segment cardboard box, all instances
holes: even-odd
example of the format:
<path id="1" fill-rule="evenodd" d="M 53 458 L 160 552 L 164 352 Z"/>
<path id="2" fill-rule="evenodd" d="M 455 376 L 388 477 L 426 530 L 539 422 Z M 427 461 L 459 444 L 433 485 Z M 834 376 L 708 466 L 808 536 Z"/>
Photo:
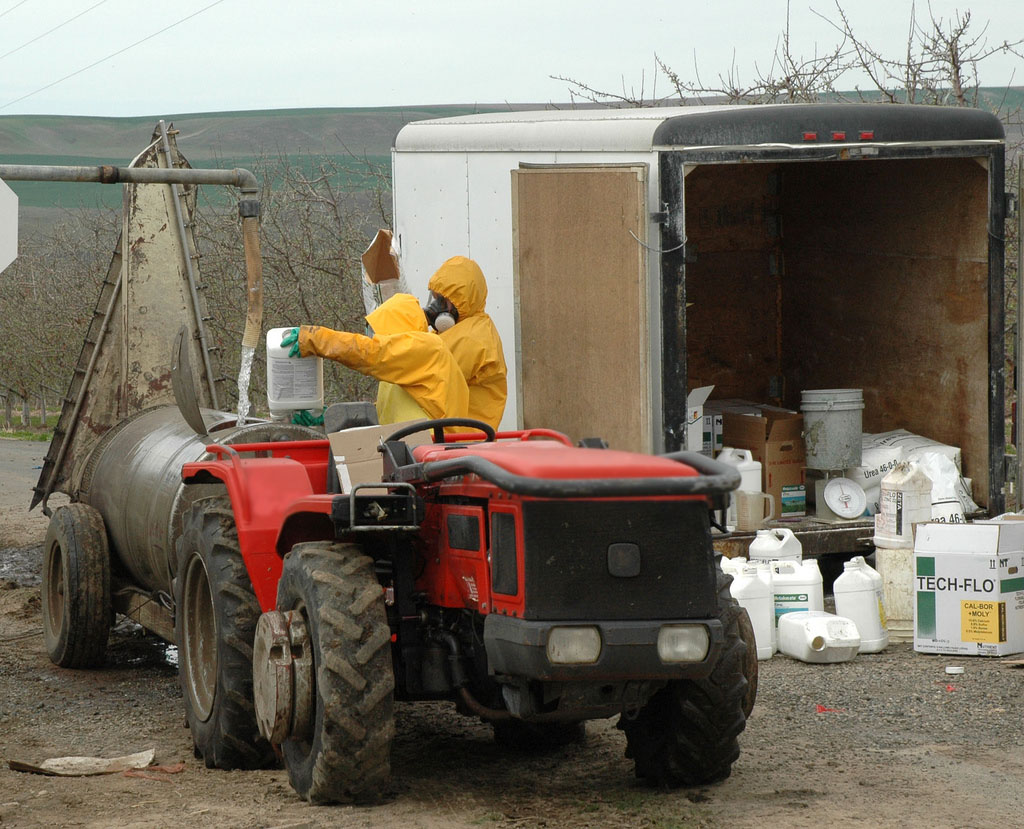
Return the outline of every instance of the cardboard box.
<path id="1" fill-rule="evenodd" d="M 760 414 L 760 406 L 752 401 L 730 398 L 720 398 L 706 401 L 705 406 L 705 410 L 717 413 L 731 412 L 745 414 Z"/>
<path id="2" fill-rule="evenodd" d="M 806 514 L 805 461 L 805 449 L 802 436 L 803 417 L 799 413 L 767 406 L 761 408 L 761 415 L 751 415 L 727 411 L 723 413 L 723 442 L 725 446 L 749 450 L 753 458 L 762 464 L 762 490 L 769 493 L 774 497 L 776 517 L 797 517 Z"/>
<path id="3" fill-rule="evenodd" d="M 709 457 L 715 458 L 724 445 L 722 435 L 722 414 L 708 411 L 706 403 L 703 417 L 702 446 L 701 452 Z"/>
<path id="4" fill-rule="evenodd" d="M 762 414 L 765 410 L 774 411 L 791 411 L 736 398 L 720 398 L 704 402 L 703 453 L 715 458 L 718 453 L 725 445 L 723 438 L 723 415 L 727 412 L 758 415 Z"/>
<path id="5" fill-rule="evenodd" d="M 917 525 L 914 555 L 914 650 L 924 653 L 998 656 L 1024 652 L 1024 523 L 1013 521 L 988 521 L 971 524 L 948 524 L 928 523 Z"/>
<path id="6" fill-rule="evenodd" d="M 413 424 L 415 420 L 401 423 L 353 428 L 329 434 L 328 437 L 337 467 L 343 493 L 348 493 L 355 484 L 381 481 L 383 473 L 383 456 L 376 450 L 384 439 L 400 429 Z M 403 440 L 411 447 L 431 442 L 433 432 L 428 430 L 413 434 Z"/>
<path id="7" fill-rule="evenodd" d="M 687 401 L 688 410 L 686 440 L 686 451 L 703 452 L 704 442 L 703 429 L 704 425 L 703 408 L 705 402 L 713 390 L 714 386 L 708 386 L 695 389 L 688 394 Z"/>

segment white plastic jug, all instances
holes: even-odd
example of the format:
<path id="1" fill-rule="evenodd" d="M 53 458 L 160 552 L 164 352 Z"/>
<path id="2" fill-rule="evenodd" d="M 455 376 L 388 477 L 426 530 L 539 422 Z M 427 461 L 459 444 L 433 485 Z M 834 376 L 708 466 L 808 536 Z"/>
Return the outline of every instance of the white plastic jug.
<path id="1" fill-rule="evenodd" d="M 874 546 L 889 549 L 905 549 L 914 547 L 913 525 L 930 521 L 932 517 L 931 480 L 915 462 L 905 462 L 899 464 L 884 476 L 880 486 L 879 508 L 875 518 Z"/>
<path id="2" fill-rule="evenodd" d="M 802 560 L 802 544 L 792 531 L 787 528 L 759 529 L 749 547 L 748 553 L 750 560 L 786 560 L 798 562 Z"/>
<path id="3" fill-rule="evenodd" d="M 735 577 L 741 574 L 743 569 L 748 563 L 747 559 L 743 557 L 729 557 L 722 555 L 720 564 L 722 571 Z"/>
<path id="4" fill-rule="evenodd" d="M 776 622 L 778 624 L 784 615 L 795 612 L 824 610 L 823 582 L 817 561 L 814 558 L 798 562 L 792 561 L 771 561 Z M 779 643 L 780 651 L 782 646 L 780 638 Z"/>
<path id="5" fill-rule="evenodd" d="M 857 654 L 861 641 L 856 625 L 851 619 L 820 611 L 800 611 L 785 614 L 779 621 L 778 636 L 780 652 L 799 660 L 812 663 L 834 663 L 848 661 Z"/>
<path id="6" fill-rule="evenodd" d="M 323 361 L 321 357 L 311 356 L 301 358 L 288 356 L 290 348 L 281 347 L 281 339 L 290 328 L 275 328 L 268 331 L 266 337 L 266 359 L 268 407 L 272 416 L 283 417 L 295 411 L 310 410 L 317 416 L 322 412 L 324 403 Z"/>
<path id="7" fill-rule="evenodd" d="M 730 447 L 723 447 L 717 456 L 716 460 L 736 467 L 742 477 L 738 490 L 754 492 L 760 492 L 762 488 L 762 466 L 760 462 L 753 459 L 750 450 Z M 726 515 L 726 529 L 730 532 L 737 530 L 738 518 L 735 492 L 729 494 L 729 503 Z"/>
<path id="8" fill-rule="evenodd" d="M 769 587 L 772 592 L 772 611 L 771 640 L 773 653 L 778 651 L 777 634 L 777 627 L 775 618 L 774 603 L 774 573 L 770 561 L 757 561 L 752 563 L 756 564 L 763 579 Z"/>
<path id="9" fill-rule="evenodd" d="M 837 615 L 852 619 L 856 625 L 861 639 L 859 653 L 874 653 L 884 650 L 890 641 L 884 605 L 883 580 L 881 574 L 865 562 L 864 556 L 856 556 L 844 563 L 844 572 L 834 580 L 833 591 Z"/>
<path id="10" fill-rule="evenodd" d="M 892 550 L 876 546 L 875 557 L 878 571 L 882 580 L 886 623 L 890 643 L 912 643 L 914 638 L 914 613 L 916 602 L 914 562 L 914 553 L 912 549 L 900 549 Z"/>
<path id="11" fill-rule="evenodd" d="M 769 659 L 774 652 L 773 636 L 774 624 L 774 598 L 768 574 L 756 564 L 746 564 L 740 573 L 734 577 L 731 587 L 732 596 L 748 612 L 754 631 L 757 660 Z"/>

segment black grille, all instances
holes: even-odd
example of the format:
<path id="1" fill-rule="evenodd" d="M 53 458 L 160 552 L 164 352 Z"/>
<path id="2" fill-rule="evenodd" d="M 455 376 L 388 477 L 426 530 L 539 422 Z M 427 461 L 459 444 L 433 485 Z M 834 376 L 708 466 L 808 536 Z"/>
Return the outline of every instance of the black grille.
<path id="1" fill-rule="evenodd" d="M 514 597 L 518 591 L 518 584 L 516 550 L 515 521 L 514 515 L 510 513 L 492 513 L 491 518 L 492 582 L 492 592 Z"/>
<path id="2" fill-rule="evenodd" d="M 541 501 L 523 503 L 525 555 L 525 618 L 533 620 L 638 620 L 709 617 L 717 614 L 716 580 L 706 504 L 696 501 L 616 501 L 608 502 Z M 609 546 L 623 544 L 638 545 L 640 552 L 640 573 L 631 576 L 613 575 L 609 566 Z"/>
<path id="3" fill-rule="evenodd" d="M 480 518 L 475 515 L 448 514 L 446 518 L 449 546 L 454 549 L 473 551 L 480 551 Z"/>

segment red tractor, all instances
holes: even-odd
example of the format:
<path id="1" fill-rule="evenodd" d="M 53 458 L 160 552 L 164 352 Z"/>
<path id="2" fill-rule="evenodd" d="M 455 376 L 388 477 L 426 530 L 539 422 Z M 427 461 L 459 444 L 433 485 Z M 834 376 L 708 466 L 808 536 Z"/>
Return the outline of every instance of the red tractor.
<path id="1" fill-rule="evenodd" d="M 208 446 L 215 459 L 184 464 L 185 485 L 223 484 L 227 494 L 195 500 L 185 514 L 173 586 L 179 666 L 196 751 L 213 767 L 253 767 L 281 755 L 296 792 L 313 803 L 376 799 L 388 784 L 395 700 L 454 700 L 459 711 L 493 723 L 496 739 L 510 743 L 571 741 L 579 736 L 585 720 L 618 715 L 637 776 L 658 785 L 698 785 L 728 777 L 755 693 L 757 669 L 749 620 L 732 598 L 712 546 L 708 514 L 714 500 L 739 484 L 735 470 L 693 453 L 651 456 L 580 445 L 546 429 L 499 433 L 476 421 L 441 419 L 398 431 L 382 443 L 385 484 L 361 485 L 341 494 L 326 439 Z M 401 438 L 432 429 L 434 442 L 411 448 Z"/>

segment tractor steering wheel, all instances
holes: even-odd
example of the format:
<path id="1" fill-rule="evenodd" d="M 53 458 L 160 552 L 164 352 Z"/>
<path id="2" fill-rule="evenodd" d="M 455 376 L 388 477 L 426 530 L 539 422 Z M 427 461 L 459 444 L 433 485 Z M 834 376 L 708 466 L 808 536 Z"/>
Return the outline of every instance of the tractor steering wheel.
<path id="1" fill-rule="evenodd" d="M 388 437 L 385 441 L 392 441 L 399 440 L 422 431 L 433 430 L 433 443 L 442 445 L 445 441 L 444 428 L 451 426 L 464 426 L 481 431 L 486 435 L 486 442 L 492 442 L 496 440 L 496 432 L 490 425 L 478 420 L 467 418 L 441 418 L 412 424 L 395 432 Z"/>

